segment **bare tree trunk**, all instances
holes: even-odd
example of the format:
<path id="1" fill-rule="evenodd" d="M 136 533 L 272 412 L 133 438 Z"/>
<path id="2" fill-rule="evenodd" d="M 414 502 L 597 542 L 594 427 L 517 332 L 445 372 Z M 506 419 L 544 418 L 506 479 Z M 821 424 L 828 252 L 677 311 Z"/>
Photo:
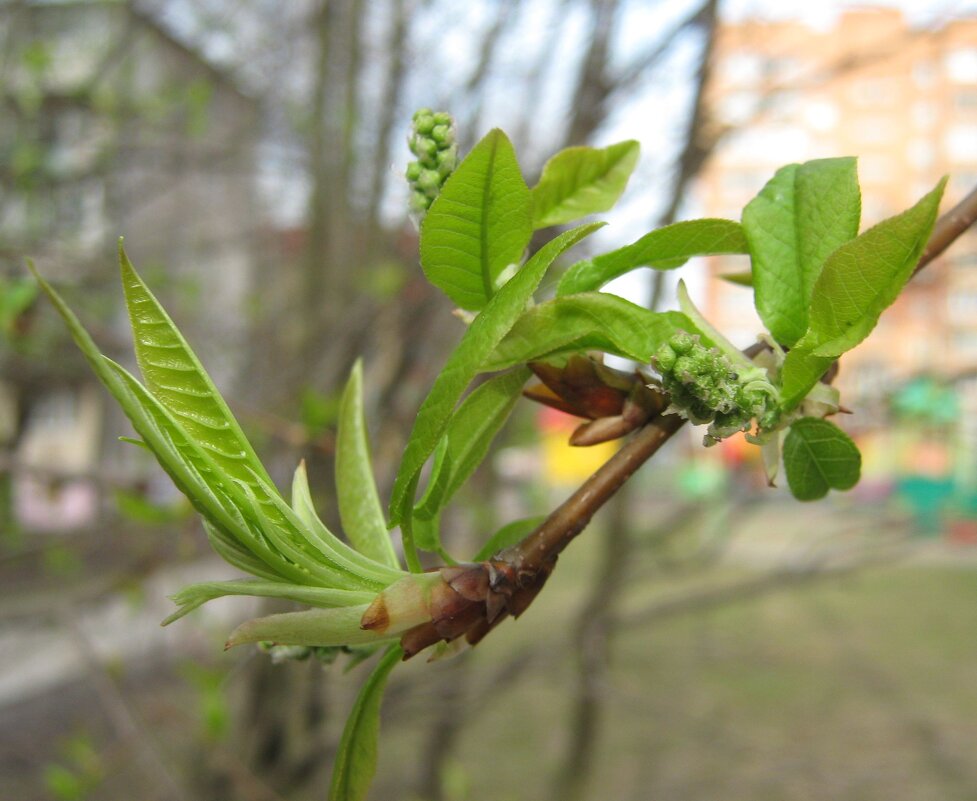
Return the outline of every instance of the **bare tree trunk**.
<path id="1" fill-rule="evenodd" d="M 373 155 L 371 183 L 366 204 L 367 230 L 370 236 L 370 242 L 374 243 L 373 234 L 379 229 L 380 208 L 387 180 L 388 165 L 394 149 L 394 132 L 397 123 L 398 103 L 406 75 L 405 62 L 408 28 L 408 13 L 406 0 L 394 0 L 393 20 L 387 45 L 388 60 L 378 130 L 376 136 L 376 148 Z"/>
<path id="2" fill-rule="evenodd" d="M 573 112 L 566 130 L 563 147 L 587 143 L 605 117 L 605 102 L 612 86 L 608 73 L 608 68 L 611 43 L 620 5 L 619 0 L 591 0 L 592 32 L 587 53 L 584 57 L 571 106 Z"/>

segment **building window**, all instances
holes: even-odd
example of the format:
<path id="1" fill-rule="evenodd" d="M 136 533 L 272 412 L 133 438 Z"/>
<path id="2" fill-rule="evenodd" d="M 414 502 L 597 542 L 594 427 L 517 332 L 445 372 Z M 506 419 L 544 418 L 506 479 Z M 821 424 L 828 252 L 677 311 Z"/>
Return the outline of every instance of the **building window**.
<path id="1" fill-rule="evenodd" d="M 740 85 L 750 85 L 759 83 L 763 75 L 763 64 L 761 58 L 756 54 L 744 52 L 730 54 L 722 63 L 719 73 L 724 81 L 729 84 Z"/>
<path id="2" fill-rule="evenodd" d="M 977 83 L 977 49 L 967 48 L 962 48 L 951 51 L 945 57 L 944 62 L 948 78 L 957 83 Z"/>
<path id="3" fill-rule="evenodd" d="M 785 56 L 773 57 L 768 59 L 765 65 L 766 76 L 776 83 L 787 84 L 797 81 L 803 71 L 803 62 L 795 57 Z"/>
<path id="4" fill-rule="evenodd" d="M 977 170 L 970 170 L 951 170 L 949 183 L 947 191 L 947 199 L 957 201 L 977 186 Z M 965 239 L 959 246 L 960 250 L 968 249 L 977 253 L 977 237 Z"/>
<path id="5" fill-rule="evenodd" d="M 948 308 L 948 316 L 953 324 L 968 324 L 977 319 L 977 288 L 969 287 L 956 289 L 950 293 L 947 300 Z"/>
<path id="6" fill-rule="evenodd" d="M 829 101 L 814 101 L 806 104 L 804 111 L 804 117 L 807 124 L 815 131 L 822 132 L 832 130 L 837 126 L 839 119 L 839 112 L 837 106 Z"/>
<path id="7" fill-rule="evenodd" d="M 945 135 L 944 140 L 947 155 L 953 160 L 964 161 L 977 161 L 977 125 L 955 125 L 949 128 Z"/>
<path id="8" fill-rule="evenodd" d="M 915 84 L 919 89 L 927 89 L 931 88 L 936 84 L 937 76 L 937 72 L 936 67 L 932 60 L 927 59 L 918 62 L 912 66 L 912 77 Z"/>
<path id="9" fill-rule="evenodd" d="M 724 194 L 730 196 L 743 196 L 750 197 L 758 192 L 763 186 L 769 177 L 768 173 L 749 169 L 731 168 L 722 174 L 722 189 Z"/>
<path id="10" fill-rule="evenodd" d="M 865 155 L 859 158 L 859 176 L 864 183 L 889 184 L 895 171 L 892 159 L 887 156 L 876 154 L 872 155 Z"/>
<path id="11" fill-rule="evenodd" d="M 720 119 L 724 122 L 731 125 L 742 125 L 752 120 L 758 112 L 760 104 L 760 94 L 753 90 L 741 90 L 727 93 L 718 101 L 718 111 Z"/>
<path id="12" fill-rule="evenodd" d="M 749 159 L 764 164 L 778 165 L 792 161 L 800 161 L 807 157 L 810 145 L 810 134 L 800 126 L 778 125 L 764 125 L 741 130 L 729 139 L 729 153 L 733 159 Z"/>

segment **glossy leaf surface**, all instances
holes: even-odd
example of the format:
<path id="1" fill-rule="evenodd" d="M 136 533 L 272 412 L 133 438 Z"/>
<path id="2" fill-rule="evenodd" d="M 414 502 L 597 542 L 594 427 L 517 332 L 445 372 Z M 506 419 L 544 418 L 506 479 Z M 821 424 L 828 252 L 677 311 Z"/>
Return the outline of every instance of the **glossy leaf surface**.
<path id="1" fill-rule="evenodd" d="M 789 165 L 780 169 L 743 211 L 743 228 L 750 247 L 756 308 L 768 330 L 781 345 L 793 346 L 806 331 L 813 288 L 829 255 L 858 234 L 861 204 L 855 158 L 834 158 Z"/>
<path id="2" fill-rule="evenodd" d="M 362 363 L 358 360 L 354 366 L 340 402 L 336 449 L 336 483 L 340 516 L 345 534 L 358 551 L 378 562 L 398 569 L 399 565 L 390 537 L 378 495 L 371 462 L 368 434 L 363 410 Z"/>
<path id="3" fill-rule="evenodd" d="M 593 292 L 556 298 L 533 307 L 518 321 L 483 364 L 484 370 L 499 370 L 513 365 L 562 354 L 593 350 L 599 350 L 632 359 L 643 364 L 649 363 L 655 350 L 679 329 L 694 333 L 698 330 L 688 317 L 680 312 L 652 312 L 614 295 Z"/>
<path id="4" fill-rule="evenodd" d="M 533 205 L 533 227 L 539 228 L 570 223 L 588 215 L 610 210 L 623 193 L 640 153 L 640 146 L 637 141 L 629 140 L 600 149 L 591 147 L 573 147 L 565 149 L 551 158 L 544 167 L 540 180 L 531 193 Z"/>
<path id="5" fill-rule="evenodd" d="M 816 418 L 803 418 L 793 423 L 784 441 L 783 450 L 784 467 L 789 487 L 793 495 L 800 500 L 807 501 L 824 497 L 830 489 L 845 490 L 852 488 L 860 477 L 861 458 L 857 447 L 848 435 L 829 421 Z"/>
<path id="6" fill-rule="evenodd" d="M 488 357 L 521 315 L 547 269 L 560 254 L 599 227 L 599 222 L 578 227 L 559 235 L 540 249 L 512 279 L 504 285 L 467 329 L 461 341 L 452 353 L 418 412 L 394 485 L 390 509 L 391 525 L 397 525 L 412 508 L 417 476 L 441 437 L 462 394 Z"/>
<path id="7" fill-rule="evenodd" d="M 529 190 L 522 176 L 511 144 L 503 132 L 497 129 L 487 134 L 466 157 L 449 179 L 425 216 L 420 232 L 420 253 L 422 268 L 429 281 L 443 291 L 461 308 L 475 311 L 483 309 L 497 290 L 496 281 L 505 268 L 520 261 L 532 233 L 531 203 Z"/>
<path id="8" fill-rule="evenodd" d="M 653 231 L 631 244 L 573 265 L 563 276 L 556 291 L 559 296 L 596 290 L 610 281 L 635 269 L 644 267 L 671 269 L 679 267 L 691 257 L 714 254 L 748 254 L 747 243 L 740 224 L 734 221 L 721 219 L 701 219 L 675 223 Z"/>

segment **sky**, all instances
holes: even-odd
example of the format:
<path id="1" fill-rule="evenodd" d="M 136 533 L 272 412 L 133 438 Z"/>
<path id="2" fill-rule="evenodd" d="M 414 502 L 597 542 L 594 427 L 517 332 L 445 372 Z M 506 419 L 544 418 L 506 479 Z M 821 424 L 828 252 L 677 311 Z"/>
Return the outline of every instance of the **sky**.
<path id="1" fill-rule="evenodd" d="M 977 0 L 879 0 L 875 2 L 856 2 L 852 0 L 824 0 L 820 2 L 808 0 L 721 0 L 721 13 L 727 21 L 739 21 L 749 18 L 759 18 L 775 20 L 798 19 L 814 26 L 828 26 L 838 14 L 847 9 L 884 6 L 900 8 L 908 19 L 915 24 L 924 25 L 933 21 L 959 15 L 977 14 Z"/>

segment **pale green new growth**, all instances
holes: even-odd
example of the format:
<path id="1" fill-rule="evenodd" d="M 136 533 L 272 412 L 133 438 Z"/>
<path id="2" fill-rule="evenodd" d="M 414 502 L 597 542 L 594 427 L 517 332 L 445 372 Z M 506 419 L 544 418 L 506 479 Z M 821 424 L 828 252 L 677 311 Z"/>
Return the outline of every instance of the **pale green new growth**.
<path id="1" fill-rule="evenodd" d="M 570 223 L 588 215 L 610 210 L 621 196 L 636 165 L 640 150 L 639 142 L 631 140 L 600 149 L 589 147 L 570 147 L 553 156 L 544 167 L 539 182 L 532 190 L 533 214 L 533 225 L 535 229 Z"/>
<path id="2" fill-rule="evenodd" d="M 365 798 L 376 769 L 377 758 L 381 700 L 389 674 L 399 662 L 403 653 L 399 646 L 391 646 L 381 659 L 361 689 L 346 722 L 337 751 L 337 758 L 333 770 L 329 796 L 329 801 L 361 801 Z"/>
<path id="3" fill-rule="evenodd" d="M 753 262 L 753 283 L 757 311 L 775 340 L 788 347 L 793 346 L 806 330 L 813 289 L 826 259 L 837 248 L 858 234 L 861 205 L 855 158 L 818 160 L 784 167 L 743 210 L 742 221 Z"/>
<path id="4" fill-rule="evenodd" d="M 363 408 L 362 363 L 357 359 L 341 399 L 337 432 L 336 455 L 336 483 L 340 517 L 345 531 L 354 547 L 365 556 L 398 569 L 399 563 L 393 548 L 380 502 L 372 469 L 368 436 Z"/>
<path id="5" fill-rule="evenodd" d="M 560 254 L 600 227 L 599 222 L 575 228 L 560 235 L 541 248 L 492 298 L 486 307 L 474 320 L 449 358 L 420 409 L 404 453 L 394 486 L 390 507 L 391 525 L 405 524 L 409 527 L 418 475 L 446 428 L 459 399 L 474 377 L 480 372 L 485 361 L 521 315 L 547 269 Z M 407 558 L 412 560 L 411 532 L 404 529 Z M 416 562 L 410 567 L 417 572 L 420 564 Z"/>
<path id="6" fill-rule="evenodd" d="M 509 265 L 519 262 L 532 234 L 532 206 L 529 190 L 522 176 L 511 144 L 503 132 L 495 129 L 481 140 L 447 181 L 425 217 L 420 230 L 420 254 L 422 268 L 429 281 L 443 291 L 462 309 L 477 311 L 484 308 L 497 290 L 497 279 Z"/>
<path id="7" fill-rule="evenodd" d="M 172 596 L 178 608 L 164 623 L 170 623 L 210 600 L 235 594 L 279 598 L 314 608 L 248 620 L 232 632 L 227 646 L 263 641 L 278 655 L 334 657 L 331 647 L 361 646 L 359 657 L 390 644 L 354 704 L 337 752 L 330 801 L 363 801 L 376 766 L 380 700 L 388 675 L 404 653 L 414 653 L 473 612 L 485 612 L 466 633 L 484 637 L 492 595 L 478 596 L 478 565 L 423 572 L 418 546 L 451 562 L 439 537 L 440 514 L 485 458 L 521 393 L 529 362 L 554 359 L 556 364 L 535 368 L 555 397 L 533 396 L 588 417 L 607 423 L 613 437 L 635 396 L 602 373 L 560 383 L 597 351 L 656 366 L 674 411 L 696 423 L 709 423 L 706 445 L 742 430 L 760 446 L 768 477 L 776 475 L 781 441 L 788 485 L 796 498 L 808 501 L 856 485 L 861 459 L 853 440 L 824 418 L 840 410 L 837 390 L 819 381 L 837 358 L 866 338 L 912 274 L 934 226 L 945 179 L 911 209 L 859 235 L 860 196 L 853 158 L 825 159 L 782 167 L 743 211 L 742 223 L 717 219 L 683 221 L 648 233 L 626 246 L 579 261 L 565 272 L 554 299 L 539 302 L 533 297 L 548 269 L 563 253 L 603 225 L 596 222 L 561 233 L 524 261 L 534 230 L 609 209 L 621 195 L 637 162 L 638 144 L 630 141 L 603 148 L 569 148 L 548 161 L 538 184 L 529 190 L 506 134 L 493 129 L 460 164 L 450 115 L 421 108 L 408 143 L 417 159 L 407 167 L 413 213 L 422 217 L 419 258 L 426 277 L 464 311 L 468 324 L 417 413 L 391 493 L 388 526 L 400 526 L 409 573 L 400 569 L 373 475 L 364 411 L 362 365 L 355 363 L 340 403 L 336 451 L 338 509 L 348 543 L 330 532 L 315 510 L 304 463 L 294 471 L 290 504 L 281 496 L 200 361 L 119 248 L 122 282 L 144 384 L 104 355 L 52 287 L 38 279 L 93 369 L 131 420 L 139 438 L 127 440 L 149 449 L 198 511 L 215 552 L 253 578 L 195 584 Z M 654 312 L 597 289 L 636 268 L 675 269 L 696 255 L 748 254 L 752 271 L 730 277 L 754 290 L 755 306 L 768 330 L 745 356 L 694 306 L 683 283 L 677 292 L 681 311 Z M 478 562 L 521 543 L 534 529 L 533 550 L 550 559 L 558 552 L 539 545 L 555 516 L 512 521 L 492 534 L 474 557 Z M 603 476 L 634 470 L 634 451 L 625 448 Z M 667 420 L 637 435 L 666 436 L 678 427 Z M 414 503 L 420 476 L 434 455 L 424 496 Z M 596 393 L 604 405 L 576 405 L 583 391 Z M 547 574 L 521 573 L 519 593 Z M 577 516 L 582 525 L 606 497 Z M 480 373 L 507 371 L 477 382 Z M 402 647 L 391 642 L 406 632 Z"/>
<path id="8" fill-rule="evenodd" d="M 745 254 L 749 252 L 741 226 L 734 221 L 718 219 L 702 219 L 680 222 L 652 231 L 631 244 L 573 265 L 562 278 L 557 291 L 557 295 L 566 295 L 599 289 L 612 280 L 637 268 L 674 269 L 683 265 L 688 259 L 696 256 L 730 254 Z"/>
<path id="9" fill-rule="evenodd" d="M 575 352 L 597 350 L 632 359 L 640 363 L 648 363 L 656 348 L 678 330 L 697 330 L 691 320 L 682 312 L 653 312 L 614 295 L 593 292 L 557 298 L 537 305 L 526 311 L 483 364 L 483 370 L 500 370 L 514 365 Z"/>

